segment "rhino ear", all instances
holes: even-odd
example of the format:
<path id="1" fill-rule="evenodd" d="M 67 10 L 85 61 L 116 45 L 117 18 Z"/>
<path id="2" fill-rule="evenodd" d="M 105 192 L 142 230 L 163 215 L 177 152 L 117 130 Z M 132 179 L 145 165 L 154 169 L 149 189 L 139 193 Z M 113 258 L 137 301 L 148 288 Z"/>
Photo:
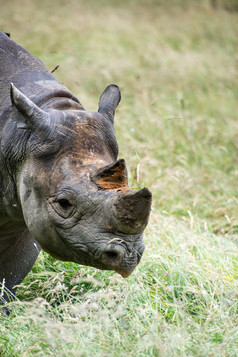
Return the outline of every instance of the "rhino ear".
<path id="1" fill-rule="evenodd" d="M 108 119 L 113 123 L 114 121 L 114 117 L 116 108 L 118 105 L 121 99 L 120 88 L 116 85 L 112 84 L 107 87 L 106 88 L 102 94 L 99 101 L 99 107 L 98 112 Z"/>
<path id="2" fill-rule="evenodd" d="M 120 159 L 115 162 L 101 169 L 93 175 L 91 177 L 92 181 L 97 185 L 99 189 L 104 190 L 108 190 L 112 189 L 123 190 L 128 189 L 128 182 L 126 166 L 124 159 Z"/>
<path id="3" fill-rule="evenodd" d="M 11 83 L 11 95 L 12 107 L 16 109 L 13 114 L 12 118 L 16 123 L 18 128 L 25 129 L 32 129 L 42 127 L 47 120 L 49 114 L 43 111 L 36 105 L 26 96 Z"/>

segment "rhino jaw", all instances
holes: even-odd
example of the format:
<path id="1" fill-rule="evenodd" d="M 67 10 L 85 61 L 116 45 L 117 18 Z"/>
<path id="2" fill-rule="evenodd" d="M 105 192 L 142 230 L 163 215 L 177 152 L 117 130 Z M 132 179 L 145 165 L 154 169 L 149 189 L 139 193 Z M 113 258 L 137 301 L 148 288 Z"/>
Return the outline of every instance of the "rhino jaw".
<path id="1" fill-rule="evenodd" d="M 126 268 L 122 269 L 121 267 L 121 263 L 124 255 L 123 248 L 119 246 L 118 246 L 114 248 L 109 250 L 109 249 L 103 252 L 101 259 L 102 259 L 102 262 L 108 266 L 110 270 L 113 270 L 118 273 L 124 278 L 127 278 L 133 271 L 135 267 L 127 269 Z"/>
<path id="2" fill-rule="evenodd" d="M 117 270 L 119 271 L 115 271 L 119 274 L 124 278 L 125 278 L 129 277 L 134 270 L 134 269 L 128 272 L 124 271 L 122 271 Z"/>

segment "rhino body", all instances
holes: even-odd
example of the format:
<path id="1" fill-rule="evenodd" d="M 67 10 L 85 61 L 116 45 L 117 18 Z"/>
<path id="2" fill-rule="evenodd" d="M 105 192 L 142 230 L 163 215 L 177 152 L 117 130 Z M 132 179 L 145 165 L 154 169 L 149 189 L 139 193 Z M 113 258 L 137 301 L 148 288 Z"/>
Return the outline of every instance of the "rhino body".
<path id="1" fill-rule="evenodd" d="M 20 283 L 32 268 L 41 248 L 58 259 L 95 267 L 101 269 L 114 270 L 126 278 L 132 272 L 138 263 L 144 250 L 143 233 L 148 221 L 151 203 L 151 192 L 146 188 L 135 191 L 128 187 L 126 165 L 123 159 L 117 160 L 118 148 L 113 127 L 115 110 L 120 100 L 120 89 L 115 85 L 109 85 L 101 95 L 97 112 L 85 110 L 77 98 L 48 72 L 41 61 L 12 40 L 4 33 L 0 32 L 0 283 L 11 293 L 15 293 L 14 286 Z M 7 301 L 9 297 L 5 293 L 4 297 Z"/>

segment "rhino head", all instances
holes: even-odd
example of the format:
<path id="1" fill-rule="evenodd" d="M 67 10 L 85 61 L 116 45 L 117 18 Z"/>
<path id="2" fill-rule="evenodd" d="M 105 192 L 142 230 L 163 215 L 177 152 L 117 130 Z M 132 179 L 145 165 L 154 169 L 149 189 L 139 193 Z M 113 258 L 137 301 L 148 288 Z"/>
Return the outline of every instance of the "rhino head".
<path id="1" fill-rule="evenodd" d="M 16 123 L 18 128 L 24 130 L 25 144 L 25 151 L 22 164 L 19 169 L 17 185 L 24 219 L 30 232 L 38 242 L 43 249 L 58 259 L 91 266 L 102 269 L 113 270 L 125 277 L 129 276 L 140 260 L 144 250 L 143 232 L 148 222 L 151 204 L 151 192 L 146 188 L 139 190 L 129 189 L 126 166 L 123 159 L 117 159 L 118 149 L 113 127 L 115 110 L 120 100 L 120 92 L 117 86 L 111 85 L 106 88 L 99 101 L 99 108 L 97 112 L 67 108 L 59 110 L 52 108 L 40 108 L 12 84 L 11 95 L 13 110 L 13 119 Z"/>

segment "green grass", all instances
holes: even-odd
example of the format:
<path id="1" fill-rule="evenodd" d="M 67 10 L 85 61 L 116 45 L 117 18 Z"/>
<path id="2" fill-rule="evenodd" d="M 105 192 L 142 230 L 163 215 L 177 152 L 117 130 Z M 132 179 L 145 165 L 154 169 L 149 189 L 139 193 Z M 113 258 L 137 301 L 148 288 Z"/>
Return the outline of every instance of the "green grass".
<path id="1" fill-rule="evenodd" d="M 87 109 L 96 110 L 100 94 L 109 83 L 117 83 L 121 88 L 123 98 L 116 115 L 116 133 L 120 148 L 120 157 L 126 158 L 131 186 L 148 186 L 153 194 L 153 208 L 150 222 L 145 234 L 146 251 L 136 271 L 126 280 L 110 272 L 104 272 L 70 263 L 58 262 L 43 253 L 18 291 L 18 302 L 11 304 L 11 317 L 0 316 L 0 356 L 149 356 L 170 357 L 185 356 L 234 357 L 238 355 L 238 168 L 238 119 L 237 115 L 238 93 L 238 20 L 237 1 L 175 0 L 169 2 L 150 0 L 77 1 L 11 0 L 6 7 L 1 0 L 0 28 L 10 33 L 14 39 L 43 60 L 49 70 L 60 65 L 54 75 L 76 95 Z"/>

